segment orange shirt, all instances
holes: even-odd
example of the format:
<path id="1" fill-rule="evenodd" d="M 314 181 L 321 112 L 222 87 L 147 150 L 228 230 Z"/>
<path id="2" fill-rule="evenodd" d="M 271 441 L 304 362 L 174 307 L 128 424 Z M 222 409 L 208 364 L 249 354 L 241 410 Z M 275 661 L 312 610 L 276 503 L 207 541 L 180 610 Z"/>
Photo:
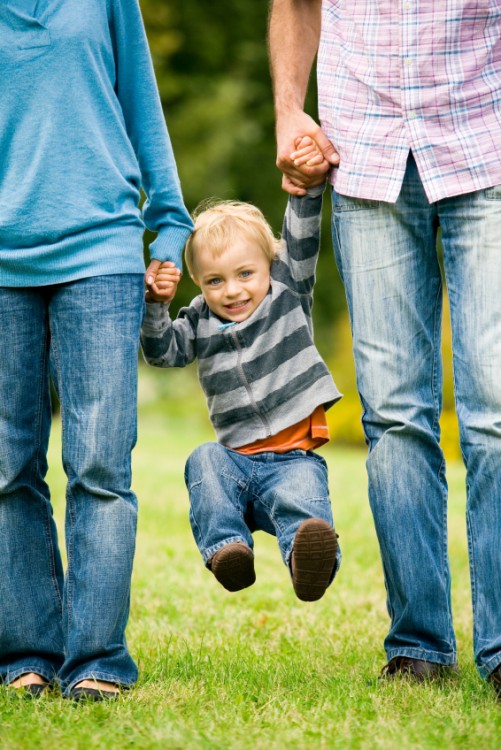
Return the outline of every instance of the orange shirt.
<path id="1" fill-rule="evenodd" d="M 318 406 L 310 416 L 274 435 L 234 449 L 238 452 L 245 454 L 254 454 L 262 452 L 268 452 L 285 453 L 296 449 L 307 450 L 313 450 L 329 441 L 330 437 L 324 406 Z"/>

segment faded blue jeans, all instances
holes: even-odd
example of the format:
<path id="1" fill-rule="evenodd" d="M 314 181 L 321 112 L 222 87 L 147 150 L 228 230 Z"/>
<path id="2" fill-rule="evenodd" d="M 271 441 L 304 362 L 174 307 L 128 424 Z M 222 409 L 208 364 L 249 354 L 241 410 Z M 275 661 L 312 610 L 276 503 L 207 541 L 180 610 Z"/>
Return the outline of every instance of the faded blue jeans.
<path id="1" fill-rule="evenodd" d="M 461 448 L 467 471 L 467 525 L 474 617 L 474 652 L 479 673 L 486 678 L 501 662 L 501 186 L 428 204 L 413 159 L 409 158 L 403 188 L 396 204 L 360 200 L 333 194 L 333 238 L 338 265 L 344 282 L 352 327 L 358 386 L 363 408 L 362 422 L 369 451 L 367 463 L 370 501 L 381 551 L 391 625 L 385 644 L 388 659 L 400 655 L 450 665 L 457 659 L 451 607 L 447 535 L 447 489 L 444 458 L 439 444 L 442 378 L 441 353 L 442 278 L 437 253 L 437 230 L 440 225 L 452 324 L 455 399 L 460 428 Z"/>
<path id="2" fill-rule="evenodd" d="M 206 443 L 195 449 L 186 462 L 185 479 L 190 499 L 190 521 L 194 537 L 205 564 L 221 547 L 234 542 L 242 542 L 253 548 L 252 531 L 261 530 L 276 536 L 284 563 L 289 566 L 295 535 L 300 524 L 308 518 L 321 518 L 333 526 L 333 521 L 329 496 L 327 464 L 321 456 L 311 451 L 294 450 L 284 454 L 269 452 L 247 455 L 229 449 L 218 443 Z M 338 546 L 335 574 L 340 566 L 341 554 Z"/>
<path id="3" fill-rule="evenodd" d="M 129 686 L 137 678 L 137 668 L 126 647 L 125 628 L 128 619 L 131 575 L 135 543 L 137 501 L 130 489 L 131 473 L 130 455 L 136 439 L 136 402 L 138 341 L 143 308 L 144 281 L 140 274 L 95 277 L 51 287 L 0 288 L 0 679 L 9 683 L 24 673 L 36 672 L 50 681 L 58 678 L 66 694 L 75 683 L 90 677 Z M 51 360 L 61 403 L 63 464 L 67 477 L 66 539 L 68 567 L 64 578 L 48 487 L 45 481 L 51 415 L 49 372 Z"/>

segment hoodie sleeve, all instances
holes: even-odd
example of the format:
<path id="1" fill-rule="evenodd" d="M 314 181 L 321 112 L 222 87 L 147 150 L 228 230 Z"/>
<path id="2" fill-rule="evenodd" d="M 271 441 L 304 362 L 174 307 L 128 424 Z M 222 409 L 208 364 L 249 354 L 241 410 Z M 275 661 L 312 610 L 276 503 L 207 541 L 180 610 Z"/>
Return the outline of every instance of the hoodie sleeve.
<path id="1" fill-rule="evenodd" d="M 156 303 L 147 303 L 146 312 L 141 331 L 141 345 L 144 357 L 149 364 L 159 367 L 183 367 L 191 363 L 196 357 L 196 343 L 198 323 L 200 316 L 200 309 L 203 303 L 201 297 L 196 297 L 190 305 L 181 309 L 176 319 L 172 320 L 169 314 L 168 304 Z"/>
<path id="2" fill-rule="evenodd" d="M 303 307 L 311 308 L 313 300 L 313 291 L 315 280 L 315 274 L 320 246 L 320 232 L 324 184 L 314 188 L 310 188 L 305 196 L 289 196 L 282 231 L 282 247 L 279 259 L 273 265 L 273 276 L 289 286 L 303 298 Z"/>

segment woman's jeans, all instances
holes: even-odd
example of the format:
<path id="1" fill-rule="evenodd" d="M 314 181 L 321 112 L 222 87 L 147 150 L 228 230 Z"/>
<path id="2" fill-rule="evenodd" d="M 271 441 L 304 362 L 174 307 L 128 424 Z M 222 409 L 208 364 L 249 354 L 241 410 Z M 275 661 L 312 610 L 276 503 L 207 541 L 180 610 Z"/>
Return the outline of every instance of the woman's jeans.
<path id="1" fill-rule="evenodd" d="M 396 204 L 360 200 L 333 194 L 333 236 L 338 265 L 345 285 L 351 321 L 359 391 L 363 407 L 363 426 L 368 446 L 369 495 L 382 556 L 391 626 L 385 645 L 388 659 L 400 655 L 449 665 L 457 659 L 452 619 L 447 541 L 447 488 L 443 455 L 439 445 L 442 379 L 441 350 L 442 279 L 437 252 L 437 231 L 440 226 L 452 324 L 455 399 L 460 428 L 461 448 L 467 471 L 467 524 L 474 617 L 474 652 L 479 673 L 485 677 L 501 663 L 501 186 L 428 204 L 414 162 L 410 156 L 402 191 Z"/>
<path id="2" fill-rule="evenodd" d="M 276 536 L 284 563 L 289 566 L 295 535 L 300 524 L 308 518 L 320 518 L 333 525 L 329 495 L 327 465 L 322 457 L 310 451 L 295 450 L 284 454 L 269 452 L 247 455 L 229 449 L 217 443 L 207 443 L 197 447 L 186 462 L 185 479 L 190 498 L 190 521 L 194 537 L 205 564 L 221 548 L 230 543 L 241 542 L 253 548 L 252 531 L 261 530 Z M 341 555 L 338 547 L 335 573 L 339 567 Z"/>
<path id="3" fill-rule="evenodd" d="M 137 362 L 139 334 L 143 307 L 144 281 L 139 274 L 94 277 L 50 287 L 0 288 L 0 562 L 0 678 L 7 683 L 28 672 L 38 673 L 51 682 L 57 676 L 66 694 L 74 684 L 88 677 L 128 685 L 135 681 L 138 671 L 126 648 L 125 631 L 129 610 L 130 584 L 135 543 L 137 500 L 131 489 L 131 452 L 136 440 Z M 48 487 L 45 481 L 51 414 L 49 379 L 50 364 L 61 404 L 63 465 L 67 476 L 66 539 L 68 567 L 64 578 Z"/>

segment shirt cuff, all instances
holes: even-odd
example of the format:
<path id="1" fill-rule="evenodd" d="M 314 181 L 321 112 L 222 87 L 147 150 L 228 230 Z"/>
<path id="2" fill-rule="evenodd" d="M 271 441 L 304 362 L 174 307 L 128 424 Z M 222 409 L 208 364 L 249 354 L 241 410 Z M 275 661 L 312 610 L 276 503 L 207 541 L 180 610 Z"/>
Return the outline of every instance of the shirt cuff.
<path id="1" fill-rule="evenodd" d="M 307 189 L 307 196 L 312 197 L 318 197 L 323 194 L 324 191 L 326 186 L 327 182 L 325 182 L 321 184 Z"/>
<path id="2" fill-rule="evenodd" d="M 183 227 L 173 227 L 171 226 L 159 232 L 155 240 L 151 243 L 149 251 L 151 261 L 155 259 L 163 262 L 168 260 L 174 262 L 177 268 L 182 271 L 182 256 L 185 245 L 191 233 L 190 229 Z"/>

